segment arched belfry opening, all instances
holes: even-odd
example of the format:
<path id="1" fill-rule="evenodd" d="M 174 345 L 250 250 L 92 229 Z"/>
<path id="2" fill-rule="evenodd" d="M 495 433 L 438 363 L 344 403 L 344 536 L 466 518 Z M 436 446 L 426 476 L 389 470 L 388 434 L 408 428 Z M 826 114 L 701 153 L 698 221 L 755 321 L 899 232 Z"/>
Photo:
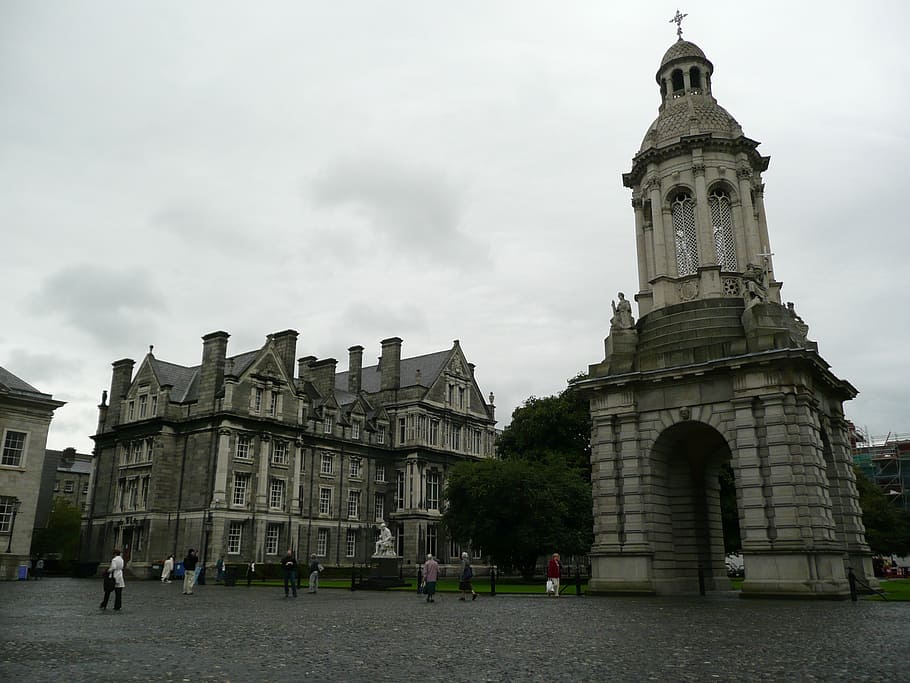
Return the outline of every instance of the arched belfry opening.
<path id="1" fill-rule="evenodd" d="M 858 394 L 850 383 L 833 375 L 793 303 L 781 301 L 782 283 L 776 277 L 763 197 L 769 160 L 714 97 L 714 67 L 700 47 L 684 39 L 680 38 L 665 52 L 655 77 L 662 101 L 622 183 L 631 190 L 638 269 L 638 320 L 623 293 L 603 310 L 610 322 L 602 361 L 590 366 L 588 376 L 570 385 L 589 399 L 592 419 L 592 480 L 595 524 L 590 593 L 674 593 L 695 591 L 700 573 L 708 590 L 726 589 L 724 523 L 741 547 L 746 572 L 741 595 L 825 598 L 848 596 L 848 571 L 875 586 L 857 495 L 843 404 Z"/>
<path id="2" fill-rule="evenodd" d="M 653 493 L 654 569 L 655 581 L 664 592 L 697 592 L 700 587 L 699 580 L 703 581 L 707 590 L 722 590 L 730 587 L 726 572 L 721 477 L 725 467 L 732 462 L 731 449 L 721 434 L 709 425 L 693 421 L 687 421 L 669 427 L 660 433 L 650 450 L 649 460 L 653 478 Z"/>

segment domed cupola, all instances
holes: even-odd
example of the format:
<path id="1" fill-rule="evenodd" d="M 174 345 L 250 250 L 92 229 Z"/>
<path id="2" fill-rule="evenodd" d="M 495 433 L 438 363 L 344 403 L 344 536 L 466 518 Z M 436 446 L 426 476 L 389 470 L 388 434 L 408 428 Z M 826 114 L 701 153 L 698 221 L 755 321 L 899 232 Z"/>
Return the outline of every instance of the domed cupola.
<path id="1" fill-rule="evenodd" d="M 640 315 L 685 302 L 746 296 L 750 278 L 760 277 L 766 298 L 779 303 L 780 284 L 774 280 L 762 195 L 761 173 L 766 170 L 770 159 L 757 153 L 758 142 L 745 137 L 739 123 L 717 102 L 712 92 L 713 65 L 699 45 L 683 39 L 679 28 L 679 39 L 666 50 L 656 74 L 661 100 L 657 117 L 648 129 L 629 173 L 623 174 L 623 184 L 633 190 L 639 263 L 639 291 L 637 297 Z"/>

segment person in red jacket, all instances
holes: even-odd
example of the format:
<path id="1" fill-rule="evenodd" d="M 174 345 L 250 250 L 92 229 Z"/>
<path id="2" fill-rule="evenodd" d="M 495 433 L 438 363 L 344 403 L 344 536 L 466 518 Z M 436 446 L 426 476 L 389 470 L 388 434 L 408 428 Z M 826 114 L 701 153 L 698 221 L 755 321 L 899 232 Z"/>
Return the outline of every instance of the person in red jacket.
<path id="1" fill-rule="evenodd" d="M 561 575 L 561 568 L 560 557 L 558 553 L 554 553 L 548 564 L 547 571 L 547 576 L 548 582 L 552 582 L 552 589 L 547 592 L 554 595 L 559 598 L 560 581 Z"/>

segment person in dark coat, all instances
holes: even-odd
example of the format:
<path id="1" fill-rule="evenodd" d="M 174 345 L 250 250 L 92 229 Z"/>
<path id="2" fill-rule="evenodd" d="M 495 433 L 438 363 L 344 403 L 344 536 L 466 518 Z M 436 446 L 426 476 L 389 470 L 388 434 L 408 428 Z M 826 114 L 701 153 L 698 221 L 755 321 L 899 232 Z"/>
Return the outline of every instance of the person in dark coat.
<path id="1" fill-rule="evenodd" d="M 195 571 L 197 565 L 198 559 L 196 551 L 191 547 L 183 561 L 184 567 L 184 574 L 183 595 L 192 595 L 196 576 Z"/>
<path id="2" fill-rule="evenodd" d="M 284 586 L 285 598 L 289 597 L 289 583 L 295 599 L 297 596 L 297 568 L 298 564 L 291 548 L 289 548 L 285 556 L 282 560 L 282 566 L 284 574 Z"/>
<path id="3" fill-rule="evenodd" d="M 459 589 L 462 593 L 461 601 L 465 601 L 467 593 L 470 592 L 472 596 L 472 600 L 476 600 L 477 594 L 473 589 L 471 581 L 473 577 L 473 571 L 469 557 L 467 552 L 462 552 L 461 558 L 462 564 L 462 570 L 460 578 Z"/>

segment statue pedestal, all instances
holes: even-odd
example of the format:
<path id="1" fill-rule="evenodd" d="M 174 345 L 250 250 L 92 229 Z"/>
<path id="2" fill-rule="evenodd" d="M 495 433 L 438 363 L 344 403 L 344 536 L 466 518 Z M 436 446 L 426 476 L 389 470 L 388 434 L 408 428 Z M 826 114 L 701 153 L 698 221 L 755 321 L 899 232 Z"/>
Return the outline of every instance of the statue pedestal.
<path id="1" fill-rule="evenodd" d="M 396 556 L 371 557 L 369 577 L 364 580 L 362 584 L 362 589 L 382 590 L 393 587 L 400 587 L 409 585 L 400 577 L 400 558 Z"/>

